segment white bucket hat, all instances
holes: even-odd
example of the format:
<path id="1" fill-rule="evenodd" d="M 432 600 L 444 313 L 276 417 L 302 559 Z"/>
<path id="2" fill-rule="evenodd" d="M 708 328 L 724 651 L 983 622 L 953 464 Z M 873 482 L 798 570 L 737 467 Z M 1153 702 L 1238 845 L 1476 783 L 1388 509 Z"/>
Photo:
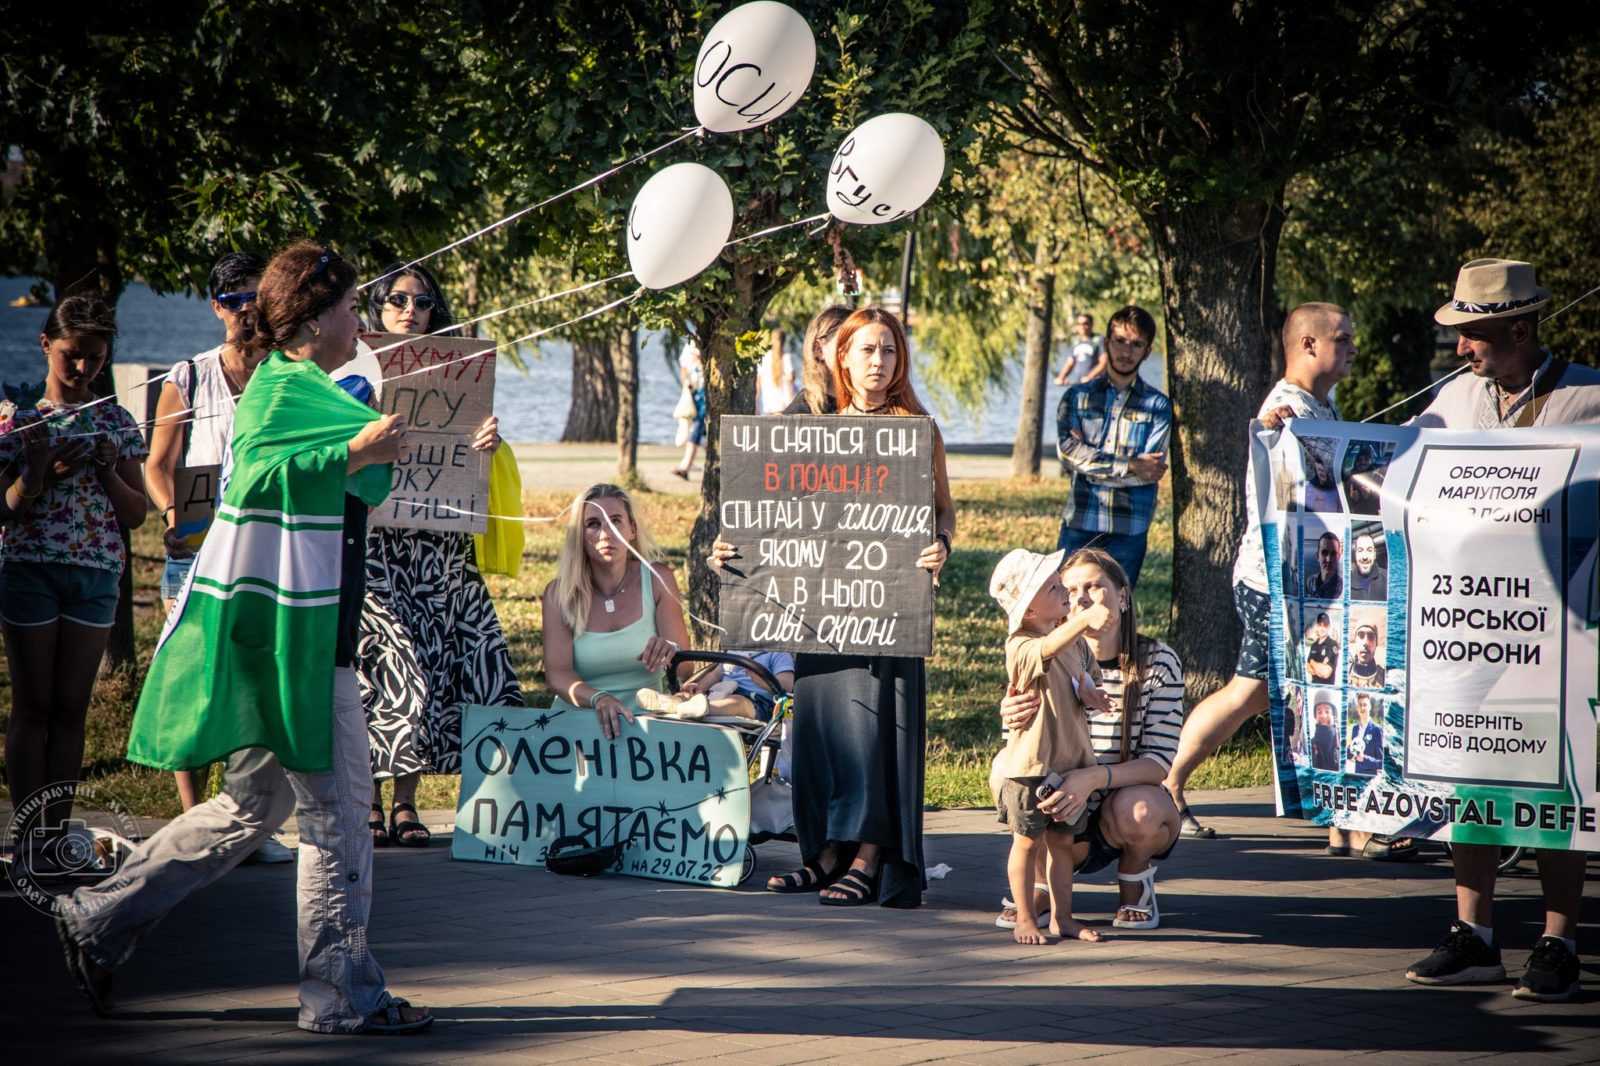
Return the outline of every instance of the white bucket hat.
<path id="1" fill-rule="evenodd" d="M 1551 292 L 1536 285 L 1535 269 L 1530 263 L 1494 258 L 1484 258 L 1468 262 L 1459 271 L 1453 299 L 1436 311 L 1435 319 L 1441 326 L 1457 326 L 1477 321 L 1517 316 L 1536 310 L 1551 302 Z"/>
<path id="2" fill-rule="evenodd" d="M 1004 556 L 993 573 L 989 586 L 990 594 L 1007 614 L 1008 636 L 1015 633 L 1022 623 L 1023 616 L 1035 596 L 1051 574 L 1060 571 L 1066 552 L 1060 550 L 1044 555 L 1024 549 L 1014 549 Z"/>

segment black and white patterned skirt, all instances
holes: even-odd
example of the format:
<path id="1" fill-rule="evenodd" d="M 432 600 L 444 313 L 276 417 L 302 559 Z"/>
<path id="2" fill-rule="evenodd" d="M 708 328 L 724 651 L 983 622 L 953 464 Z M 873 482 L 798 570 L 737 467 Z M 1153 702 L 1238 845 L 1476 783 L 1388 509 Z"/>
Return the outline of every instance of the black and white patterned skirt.
<path id="1" fill-rule="evenodd" d="M 463 705 L 522 706 L 524 702 L 495 609 L 476 563 L 471 534 L 383 528 L 370 531 L 367 545 L 366 592 L 360 624 L 356 666 L 369 729 L 374 777 L 392 777 L 418 772 L 459 773 Z"/>

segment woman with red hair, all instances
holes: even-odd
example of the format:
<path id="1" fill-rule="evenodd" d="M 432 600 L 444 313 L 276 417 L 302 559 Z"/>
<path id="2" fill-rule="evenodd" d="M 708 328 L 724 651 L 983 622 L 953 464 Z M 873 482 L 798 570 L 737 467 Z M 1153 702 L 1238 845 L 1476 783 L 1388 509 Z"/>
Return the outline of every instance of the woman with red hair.
<path id="1" fill-rule="evenodd" d="M 925 886 L 922 834 L 925 727 L 925 665 L 922 659 L 863 655 L 800 654 L 796 656 L 794 790 L 794 817 L 804 865 L 795 872 L 769 880 L 767 888 L 779 892 L 820 891 L 823 905 L 856 906 L 881 901 L 886 907 L 918 907 Z M 837 415 L 882 417 L 926 416 L 909 380 L 909 345 L 897 317 L 877 307 L 853 312 L 837 329 L 833 387 Z M 935 533 L 915 564 L 936 579 L 949 556 L 956 521 L 942 440 L 935 426 L 933 456 Z M 714 564 L 731 557 L 732 546 L 719 541 L 713 553 Z"/>

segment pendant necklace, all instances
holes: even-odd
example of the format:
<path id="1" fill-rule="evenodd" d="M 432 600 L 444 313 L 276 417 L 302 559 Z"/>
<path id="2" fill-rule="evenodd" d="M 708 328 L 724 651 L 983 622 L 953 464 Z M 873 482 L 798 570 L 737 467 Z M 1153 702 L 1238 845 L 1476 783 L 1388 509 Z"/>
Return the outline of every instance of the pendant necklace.
<path id="1" fill-rule="evenodd" d="M 626 570 L 622 579 L 614 590 L 607 595 L 602 589 L 602 595 L 604 596 L 603 605 L 604 609 L 607 614 L 614 614 L 616 609 L 615 598 L 621 591 L 626 582 Z"/>

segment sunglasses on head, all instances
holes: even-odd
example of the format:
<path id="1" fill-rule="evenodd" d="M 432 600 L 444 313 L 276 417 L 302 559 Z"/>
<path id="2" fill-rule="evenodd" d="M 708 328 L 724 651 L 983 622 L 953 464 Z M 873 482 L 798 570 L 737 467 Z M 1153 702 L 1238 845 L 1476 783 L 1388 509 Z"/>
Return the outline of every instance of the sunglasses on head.
<path id="1" fill-rule="evenodd" d="M 409 304 L 419 311 L 430 311 L 436 307 L 438 302 L 433 296 L 426 294 L 414 295 L 402 292 L 391 292 L 386 296 L 384 301 L 388 306 L 398 309 L 405 309 Z"/>
<path id="2" fill-rule="evenodd" d="M 231 312 L 239 312 L 247 305 L 254 302 L 257 296 L 256 290 L 221 293 L 214 297 L 215 301 L 225 309 Z"/>

